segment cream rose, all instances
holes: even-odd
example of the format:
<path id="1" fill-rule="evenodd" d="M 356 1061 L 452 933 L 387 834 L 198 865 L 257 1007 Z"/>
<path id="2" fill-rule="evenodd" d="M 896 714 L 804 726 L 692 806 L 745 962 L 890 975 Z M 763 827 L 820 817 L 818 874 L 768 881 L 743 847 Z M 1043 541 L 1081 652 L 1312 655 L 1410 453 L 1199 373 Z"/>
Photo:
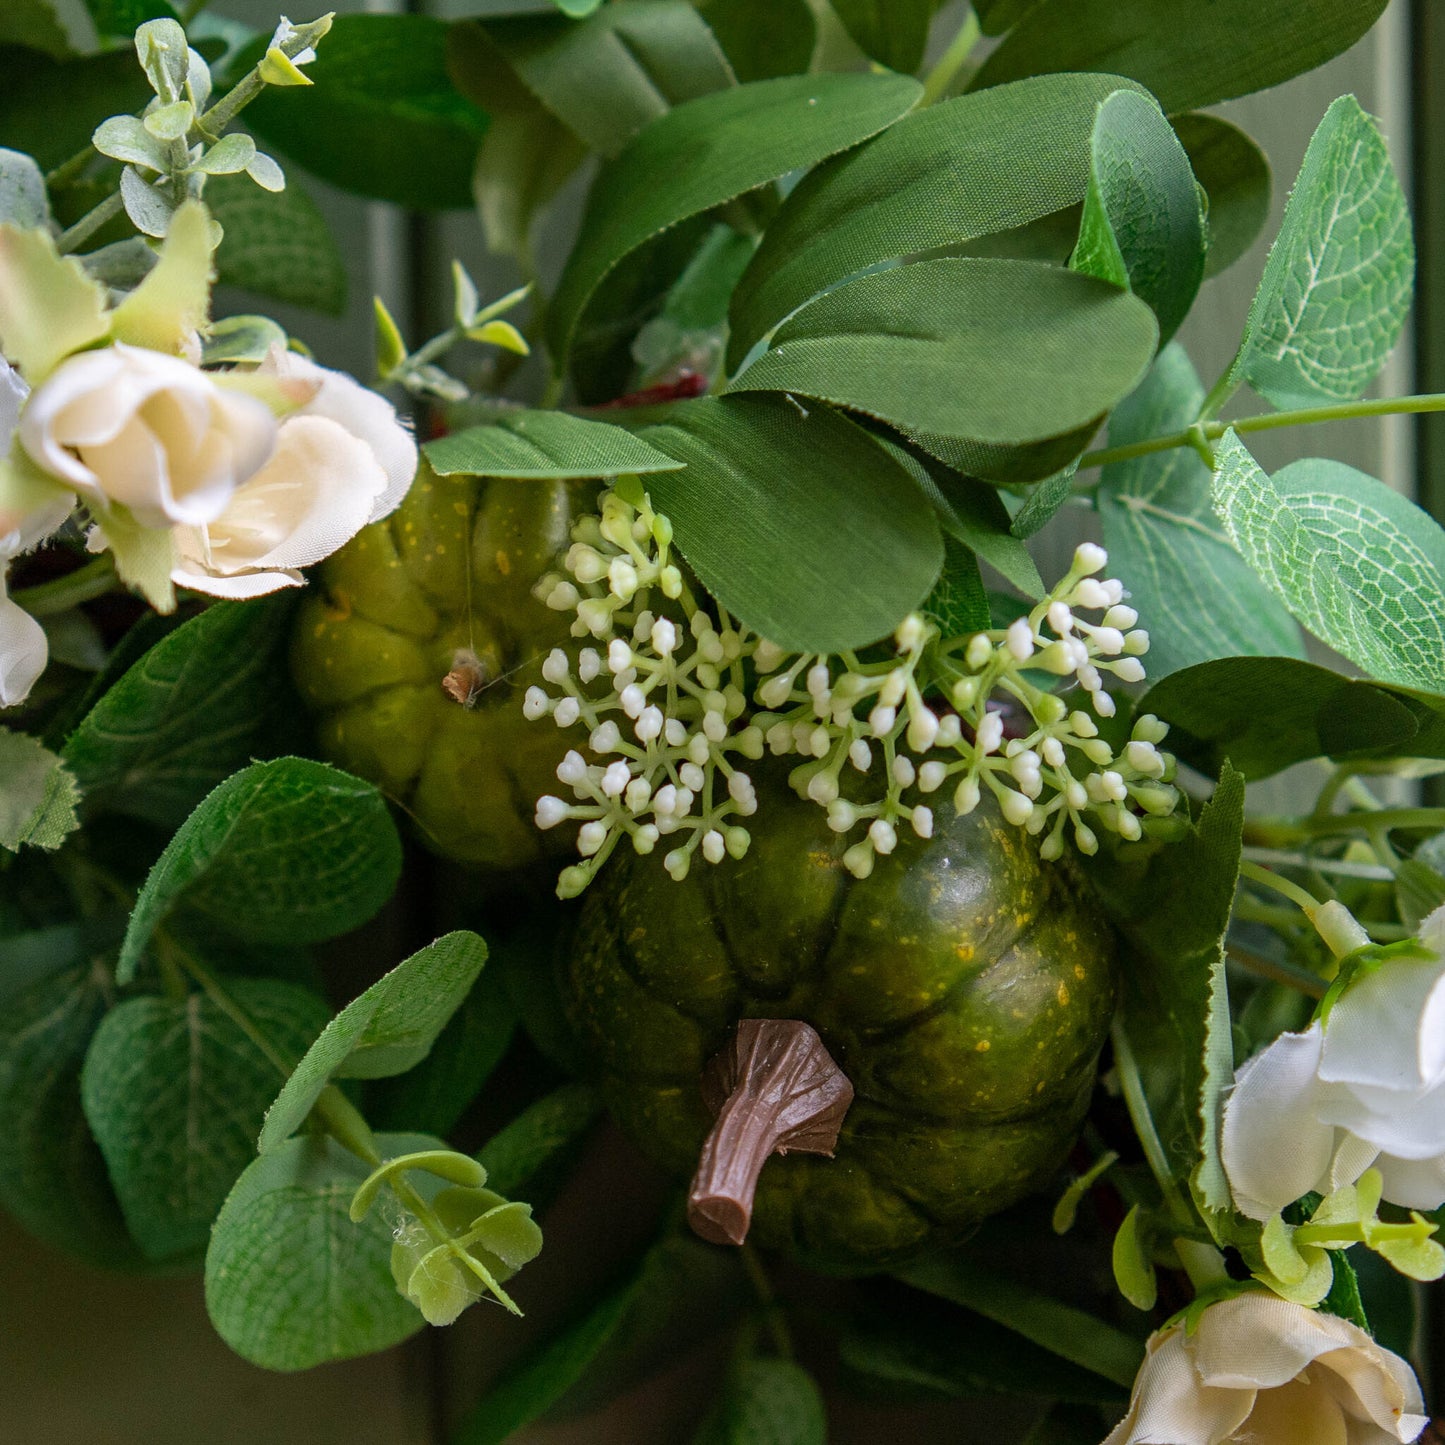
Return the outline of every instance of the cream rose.
<path id="1" fill-rule="evenodd" d="M 122 503 L 142 526 L 204 525 L 223 513 L 235 489 L 266 462 L 276 446 L 277 421 L 262 400 L 220 387 L 214 378 L 186 361 L 165 353 L 119 344 L 69 357 L 34 391 L 19 418 L 18 439 L 36 465 L 103 511 L 109 504 Z"/>
<path id="2" fill-rule="evenodd" d="M 1360 1445 L 1389 1445 L 1416 1440 L 1427 1424 L 1420 1389 L 1410 1366 L 1353 1324 L 1259 1291 L 1207 1305 L 1192 1334 L 1179 1324 L 1154 1333 L 1125 1417 L 1103 1445 Z"/>

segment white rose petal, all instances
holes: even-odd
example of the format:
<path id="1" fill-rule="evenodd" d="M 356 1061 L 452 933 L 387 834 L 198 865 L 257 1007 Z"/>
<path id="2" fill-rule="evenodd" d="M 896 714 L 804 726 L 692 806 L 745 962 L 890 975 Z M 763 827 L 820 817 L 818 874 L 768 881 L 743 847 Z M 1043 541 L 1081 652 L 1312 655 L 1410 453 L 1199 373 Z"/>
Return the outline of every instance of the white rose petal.
<path id="1" fill-rule="evenodd" d="M 0 708 L 8 708 L 23 702 L 45 667 L 48 659 L 48 644 L 46 634 L 41 624 L 7 595 L 3 564 L 0 562 Z"/>
<path id="2" fill-rule="evenodd" d="M 1416 1092 L 1432 1089 L 1445 1080 L 1445 962 L 1438 957 L 1427 959 L 1394 959 L 1351 986 L 1329 1018 L 1319 1072 L 1324 1081 Z M 1381 1040 L 1410 1041 L 1407 1047 L 1381 1047 Z"/>

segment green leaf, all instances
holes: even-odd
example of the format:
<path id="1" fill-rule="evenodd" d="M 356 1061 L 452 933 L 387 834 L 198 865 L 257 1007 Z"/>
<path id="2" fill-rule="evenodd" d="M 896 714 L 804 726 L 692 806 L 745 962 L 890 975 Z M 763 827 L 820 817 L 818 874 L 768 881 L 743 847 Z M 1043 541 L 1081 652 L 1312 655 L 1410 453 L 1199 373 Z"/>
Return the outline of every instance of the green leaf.
<path id="1" fill-rule="evenodd" d="M 315 942 L 355 928 L 372 917 L 394 891 L 401 864 L 400 841 L 381 794 L 374 786 L 329 766 L 304 759 L 285 758 L 244 768 L 210 793 L 175 834 L 146 879 L 132 915 L 116 970 L 119 983 L 131 982 L 144 947 L 167 914 L 182 901 L 191 913 L 208 916 L 219 929 L 262 942 Z"/>
<path id="2" fill-rule="evenodd" d="M 914 73 L 922 63 L 933 16 L 938 6 L 938 0 L 832 0 L 832 7 L 852 40 L 865 55 L 889 69 L 903 73 Z"/>
<path id="3" fill-rule="evenodd" d="M 14 853 L 26 844 L 54 851 L 79 825 L 76 809 L 81 795 L 70 769 L 36 739 L 23 733 L 0 729 L 0 846 Z"/>
<path id="4" fill-rule="evenodd" d="M 1097 105 L 1122 84 L 1115 76 L 1073 75 L 1040 79 L 934 105 L 908 115 L 872 141 L 837 157 L 802 180 L 767 227 L 762 244 L 733 297 L 728 365 L 733 371 L 772 328 L 812 297 L 877 263 L 1007 231 L 1082 201 L 1089 178 L 1090 140 Z"/>
<path id="5" fill-rule="evenodd" d="M 608 158 L 617 156 L 638 132 L 676 105 L 734 85 L 734 76 L 716 39 L 694 6 L 682 0 L 612 0 L 579 25 L 554 17 L 528 15 L 488 21 L 479 27 L 519 80 L 589 148 Z M 494 62 L 485 60 L 474 46 L 454 51 L 455 73 L 466 91 L 487 106 L 484 87 L 493 78 Z"/>
<path id="6" fill-rule="evenodd" d="M 1351 95 L 1333 102 L 1310 143 L 1246 323 L 1244 339 L 1230 373 L 1280 408 L 1309 407 L 1323 400 L 1352 400 L 1364 394 L 1397 342 L 1411 304 L 1415 257 L 1408 206 L 1378 128 Z"/>
<path id="7" fill-rule="evenodd" d="M 268 1111 L 257 1145 L 263 1154 L 280 1148 L 301 1124 L 332 1077 L 377 1078 L 404 1072 L 421 1061 L 476 981 L 488 954 L 484 941 L 475 934 L 459 931 L 444 935 L 391 970 L 334 1017 L 290 1076 Z"/>
<path id="8" fill-rule="evenodd" d="M 44 226 L 51 220 L 50 209 L 43 173 L 31 157 L 16 151 L 0 149 L 0 223 L 8 223 L 22 229 Z"/>
<path id="9" fill-rule="evenodd" d="M 269 736 L 287 705 L 287 690 L 279 684 L 293 604 L 290 598 L 269 598 L 245 602 L 220 602 L 172 631 L 142 656 L 96 702 L 64 744 L 63 756 L 85 793 L 89 810 L 118 812 L 171 828 L 178 826 L 206 793 L 248 759 L 267 753 Z"/>
<path id="10" fill-rule="evenodd" d="M 147 1257 L 160 1261 L 203 1249 L 212 1223 L 232 1186 L 254 1155 L 254 1140 L 277 1084 L 278 1068 L 298 1059 L 328 1018 L 326 1003 L 308 990 L 266 979 L 228 979 L 225 991 L 266 1040 L 273 1059 L 210 997 L 195 993 L 187 999 L 134 998 L 110 1011 L 91 1041 L 80 1083 L 87 1120 L 102 1150 L 131 1233 Z"/>
<path id="11" fill-rule="evenodd" d="M 988 259 L 941 259 L 865 275 L 807 304 L 777 330 L 767 351 L 735 378 L 729 391 L 780 390 L 852 407 L 907 430 L 965 437 L 986 443 L 1010 445 L 1068 434 L 1111 408 L 1139 383 L 1153 357 L 1157 332 L 1153 315 L 1141 300 L 1104 282 L 1037 263 Z"/>
<path id="12" fill-rule="evenodd" d="M 553 355 L 564 358 L 587 302 L 607 275 L 630 253 L 660 232 L 861 141 L 892 123 L 915 103 L 920 90 L 915 81 L 893 76 L 825 75 L 760 81 L 687 102 L 651 124 L 614 163 L 603 170 L 592 190 L 578 243 L 567 263 L 548 315 L 548 334 Z"/>
<path id="13" fill-rule="evenodd" d="M 264 139 L 323 180 L 359 194 L 424 211 L 471 205 L 471 177 L 477 146 L 487 126 L 487 115 L 457 92 L 446 70 L 447 24 L 423 15 L 373 15 L 338 16 L 306 73 L 315 84 L 305 87 L 267 87 L 247 109 L 246 122 Z M 242 64 L 258 62 L 268 42 L 263 38 L 245 52 Z"/>
<path id="14" fill-rule="evenodd" d="M 314 1135 L 287 1141 L 279 1149 L 252 1161 L 235 1185 L 216 1220 L 206 1258 L 205 1297 L 211 1321 L 225 1342 L 245 1359 L 270 1370 L 292 1371 L 389 1348 L 423 1327 L 422 1315 L 396 1290 L 390 1267 L 394 1227 L 378 1209 L 357 1225 L 348 1214 L 350 1198 L 369 1172 L 367 1165 L 328 1136 Z M 378 1135 L 375 1144 L 385 1158 L 441 1145 L 425 1135 Z"/>
<path id="15" fill-rule="evenodd" d="M 1190 113 L 1173 117 L 1171 121 L 1189 158 L 1194 174 L 1208 197 L 1206 279 L 1222 272 L 1246 253 L 1262 231 L 1270 211 L 1272 177 L 1268 159 L 1254 140 L 1238 127 L 1215 115 Z"/>
<path id="16" fill-rule="evenodd" d="M 1445 697 L 1353 680 L 1325 667 L 1292 658 L 1224 658 L 1181 670 L 1158 683 L 1141 701 L 1139 709 L 1156 713 L 1184 735 L 1170 739 L 1175 748 L 1206 771 L 1217 771 L 1226 756 L 1251 780 L 1267 776 L 1289 765 L 1314 758 L 1445 757 Z"/>
<path id="17" fill-rule="evenodd" d="M 142 23 L 156 19 L 179 19 L 174 7 L 163 0 L 83 0 L 101 34 L 129 40 Z"/>
<path id="18" fill-rule="evenodd" d="M 82 0 L 8 0 L 0 17 L 0 44 L 19 44 L 61 59 L 82 51 L 94 50 L 98 44 L 96 26 Z"/>
<path id="19" fill-rule="evenodd" d="M 1180 669 L 1215 658 L 1243 655 L 1303 656 L 1300 632 L 1282 606 L 1232 547 L 1212 510 L 1210 469 L 1192 448 L 1182 447 L 1111 465 L 1102 469 L 1096 499 L 1102 525 L 1102 540 L 1111 558 L 1110 575 L 1121 578 L 1151 638 L 1146 670 L 1155 681 Z M 1182 430 L 1193 423 L 1204 400 L 1204 390 L 1185 351 L 1173 343 L 1162 351 L 1145 383 L 1118 407 L 1110 419 L 1109 444 L 1119 446 Z"/>
<path id="20" fill-rule="evenodd" d="M 1135 1308 L 1145 1311 L 1152 1310 L 1157 1299 L 1158 1287 L 1154 1267 L 1141 1238 L 1140 1206 L 1136 1203 L 1129 1210 L 1115 1235 L 1112 1247 L 1112 1264 L 1114 1279 L 1121 1293 Z"/>
<path id="21" fill-rule="evenodd" d="M 694 1438 L 694 1445 L 826 1445 L 827 1421 L 822 1395 L 811 1375 L 795 1362 L 776 1358 L 751 1358 L 740 1361 L 731 1371 L 716 1409 Z"/>
<path id="22" fill-rule="evenodd" d="M 1038 6 L 1043 0 L 973 0 L 973 9 L 979 20 L 983 33 L 989 36 L 1001 35 L 1022 19 L 1032 9 Z"/>
<path id="23" fill-rule="evenodd" d="M 1193 109 L 1274 86 L 1316 67 L 1352 46 L 1377 21 L 1388 0 L 1313 0 L 1307 5 L 1262 5 L 1253 0 L 1219 0 L 1181 5 L 1180 0 L 1047 0 L 1031 9 L 988 58 L 971 85 L 975 91 L 1044 73 L 1107 69 L 1145 84 L 1168 114 Z"/>
<path id="24" fill-rule="evenodd" d="M 1413 933 L 1427 915 L 1445 904 L 1445 877 L 1418 858 L 1409 858 L 1402 861 L 1396 869 L 1395 889 L 1397 906 L 1402 924 Z"/>
<path id="25" fill-rule="evenodd" d="M 1271 478 L 1262 471 L 1236 435 L 1229 430 L 1217 448 L 1213 503 L 1234 546 L 1291 613 L 1318 637 L 1378 680 L 1445 693 L 1445 532 L 1428 515 L 1381 482 L 1340 463 L 1320 458 L 1294 462 Z"/>
<path id="26" fill-rule="evenodd" d="M 1143 1354 L 1142 1343 L 1089 1314 L 1036 1291 L 1032 1287 L 988 1269 L 964 1250 L 937 1251 L 895 1272 L 905 1283 L 971 1310 L 1019 1334 L 1053 1354 L 1127 1389 L 1132 1384 Z"/>
<path id="27" fill-rule="evenodd" d="M 601 1099 L 590 1083 L 565 1084 L 532 1104 L 495 1135 L 477 1153 L 476 1158 L 487 1170 L 490 1187 L 508 1197 L 531 1185 L 541 1170 L 584 1138 L 604 1111 Z"/>
<path id="28" fill-rule="evenodd" d="M 647 485 L 654 504 L 671 518 L 677 545 L 702 582 L 725 608 L 748 626 L 790 650 L 833 652 L 879 640 L 928 595 L 942 565 L 942 545 L 933 511 L 919 487 L 870 436 L 824 406 L 802 407 L 780 397 L 731 397 L 702 400 L 674 408 L 666 423 L 646 430 L 645 439 L 686 464 L 686 471 L 653 476 Z"/>
<path id="29" fill-rule="evenodd" d="M 1204 275 L 1206 238 L 1197 185 L 1182 143 L 1154 100 L 1133 91 L 1118 91 L 1100 106 L 1092 137 L 1092 166 L 1078 244 L 1071 262 L 1073 269 L 1125 286 L 1149 304 L 1158 320 L 1161 345 L 1169 340 L 1189 311 Z"/>
<path id="30" fill-rule="evenodd" d="M 584 160 L 587 151 L 571 130 L 534 99 L 529 104 L 496 113 L 478 151 L 473 176 L 473 192 L 487 245 L 492 252 L 525 260 L 530 254 L 530 234 L 534 220 Z"/>
<path id="31" fill-rule="evenodd" d="M 206 185 L 205 202 L 225 231 L 216 259 L 218 281 L 280 301 L 337 316 L 344 310 L 347 291 L 347 276 L 340 250 L 323 215 L 307 192 L 293 179 L 283 192 L 262 190 L 246 176 L 213 176 Z"/>
<path id="32" fill-rule="evenodd" d="M 945 638 L 964 636 L 989 629 L 991 625 L 990 607 L 975 552 L 949 534 L 944 537 L 945 556 L 942 571 L 920 610 L 940 628 Z"/>
<path id="33" fill-rule="evenodd" d="M 424 453 L 435 471 L 444 476 L 459 474 L 526 479 L 579 478 L 680 469 L 684 465 L 619 427 L 554 411 L 523 410 L 499 412 L 491 423 L 469 428 L 424 445 Z"/>
<path id="34" fill-rule="evenodd" d="M 87 1047 L 110 1002 L 111 991 L 106 969 L 95 967 L 81 929 L 54 929 L 4 942 L 5 969 L 0 970 L 0 1205 L 32 1234 L 93 1263 L 112 1267 L 136 1263 L 138 1258 L 81 1107 L 80 1074 Z"/>
<path id="35" fill-rule="evenodd" d="M 1244 778 L 1226 764 L 1215 792 L 1186 838 L 1163 847 L 1145 862 L 1102 855 L 1088 862 L 1088 871 L 1115 920 L 1125 946 L 1121 954 L 1124 976 L 1119 1023 L 1137 1065 L 1145 1097 L 1168 1162 L 1182 1179 L 1192 1176 L 1206 1209 L 1230 1209 L 1232 1200 L 1217 1149 L 1222 1093 L 1233 1081 L 1233 1060 L 1223 944 L 1232 909 L 1241 853 Z"/>
<path id="36" fill-rule="evenodd" d="M 1053 476 L 1040 482 L 1026 499 L 1012 520 L 1011 531 L 1016 538 L 1025 539 L 1034 536 L 1055 516 L 1072 494 L 1076 467 L 1071 465 Z"/>
<path id="37" fill-rule="evenodd" d="M 109 116 L 141 110 L 151 95 L 132 49 L 61 62 L 29 49 L 12 48 L 0 42 L 0 71 L 6 79 L 0 90 L 0 144 L 33 157 L 43 169 L 53 169 L 90 142 L 94 129 Z"/>
<path id="38" fill-rule="evenodd" d="M 701 0 L 700 9 L 739 81 L 747 82 L 808 71 L 817 39 L 817 23 L 808 0 Z"/>

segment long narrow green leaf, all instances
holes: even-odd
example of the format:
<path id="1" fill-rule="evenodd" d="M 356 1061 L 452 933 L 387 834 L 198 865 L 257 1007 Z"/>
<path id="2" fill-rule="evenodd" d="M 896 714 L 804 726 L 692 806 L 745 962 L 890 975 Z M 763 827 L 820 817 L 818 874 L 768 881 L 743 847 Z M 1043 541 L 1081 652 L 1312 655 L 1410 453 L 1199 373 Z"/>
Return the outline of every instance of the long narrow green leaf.
<path id="1" fill-rule="evenodd" d="M 678 469 L 682 464 L 622 428 L 557 412 L 531 410 L 501 413 L 489 424 L 469 428 L 423 446 L 428 461 L 440 476 L 459 474 L 520 479 L 581 478 L 613 475 L 625 472 L 644 473 Z"/>

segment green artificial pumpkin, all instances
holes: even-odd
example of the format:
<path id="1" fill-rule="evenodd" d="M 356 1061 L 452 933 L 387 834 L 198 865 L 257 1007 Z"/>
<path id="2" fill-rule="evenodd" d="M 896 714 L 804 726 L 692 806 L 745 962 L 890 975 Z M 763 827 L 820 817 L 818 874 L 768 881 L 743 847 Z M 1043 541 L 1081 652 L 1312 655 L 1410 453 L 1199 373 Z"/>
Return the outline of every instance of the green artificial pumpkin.
<path id="1" fill-rule="evenodd" d="M 531 823 L 535 799 L 552 787 L 560 752 L 555 729 L 525 721 L 519 702 L 524 689 L 539 680 L 541 659 L 568 636 L 569 615 L 548 609 L 530 590 L 568 540 L 576 495 L 573 483 L 437 477 L 424 465 L 405 502 L 392 516 L 367 528 L 325 563 L 300 611 L 292 649 L 292 670 L 303 698 L 317 711 L 320 749 L 340 767 L 375 782 L 410 815 L 428 845 L 445 856 L 486 869 L 525 866 L 558 846 Z"/>
<path id="2" fill-rule="evenodd" d="M 1044 1184 L 1064 1160 L 1087 1106 L 1116 994 L 1108 926 L 1067 865 L 1040 861 L 1035 841 L 987 805 L 962 818 L 941 805 L 933 838 L 904 837 L 866 880 L 854 880 L 841 863 L 845 842 L 828 828 L 822 810 L 779 787 L 770 789 L 745 859 L 712 867 L 697 859 L 685 881 L 675 883 L 654 859 L 618 856 L 592 885 L 566 973 L 571 1018 L 598 1062 L 611 1107 L 623 1127 L 646 1152 L 680 1175 L 693 1171 L 713 1121 L 699 1084 L 706 1065 L 728 1045 L 740 1018 L 794 1019 L 810 1024 L 855 1090 L 832 1157 L 794 1152 L 768 1159 L 757 1182 L 753 1236 L 824 1270 L 849 1271 L 887 1265 L 926 1245 L 965 1237 L 982 1219 Z"/>

